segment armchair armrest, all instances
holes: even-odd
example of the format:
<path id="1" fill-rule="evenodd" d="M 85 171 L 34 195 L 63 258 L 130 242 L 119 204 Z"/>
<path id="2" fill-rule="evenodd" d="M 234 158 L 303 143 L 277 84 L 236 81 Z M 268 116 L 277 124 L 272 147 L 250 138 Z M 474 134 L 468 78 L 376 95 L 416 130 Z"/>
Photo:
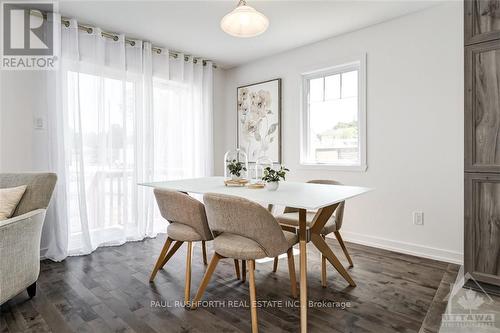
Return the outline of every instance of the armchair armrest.
<path id="1" fill-rule="evenodd" d="M 36 281 L 38 277 L 40 265 L 40 243 L 41 233 L 46 211 L 45 209 L 38 209 L 0 222 L 0 305 L 25 289 Z"/>

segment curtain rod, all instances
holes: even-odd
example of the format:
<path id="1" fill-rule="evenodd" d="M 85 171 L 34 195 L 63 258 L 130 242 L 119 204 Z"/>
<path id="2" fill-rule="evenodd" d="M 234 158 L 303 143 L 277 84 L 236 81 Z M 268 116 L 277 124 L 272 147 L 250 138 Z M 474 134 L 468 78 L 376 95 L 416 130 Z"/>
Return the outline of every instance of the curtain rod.
<path id="1" fill-rule="evenodd" d="M 184 61 L 188 61 L 190 57 L 193 57 L 193 63 L 197 64 L 196 63 L 201 60 L 203 67 L 207 65 L 209 60 L 205 60 L 200 57 L 195 57 L 191 55 L 186 55 L 185 53 L 184 57 Z M 117 41 L 119 37 L 116 33 L 106 32 L 102 31 L 102 36 Z M 89 25 L 78 24 L 78 29 L 85 31 L 89 34 L 93 32 L 93 27 Z M 182 52 L 176 51 L 169 51 L 169 56 L 177 59 Z M 61 21 L 66 27 L 70 27 L 70 18 L 61 17 Z M 136 41 L 129 39 L 125 38 L 125 42 L 131 46 L 135 46 Z M 162 49 L 158 47 L 152 46 L 152 50 L 158 54 L 162 54 Z M 31 14 L 36 16 L 40 16 L 40 10 L 31 10 Z M 212 66 L 215 70 L 218 66 L 212 62 Z M 43 18 L 47 18 L 46 13 L 42 13 Z"/>

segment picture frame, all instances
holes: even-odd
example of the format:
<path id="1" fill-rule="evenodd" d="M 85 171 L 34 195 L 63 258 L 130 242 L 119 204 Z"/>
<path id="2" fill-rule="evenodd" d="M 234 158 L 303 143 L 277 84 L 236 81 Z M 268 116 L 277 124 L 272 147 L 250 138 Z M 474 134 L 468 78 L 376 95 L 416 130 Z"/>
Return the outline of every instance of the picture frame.
<path id="1" fill-rule="evenodd" d="M 237 87 L 237 147 L 241 149 L 247 153 L 249 163 L 254 163 L 261 157 L 268 157 L 276 164 L 282 164 L 282 142 L 281 105 L 282 101 L 281 90 L 281 78 L 278 78 Z"/>

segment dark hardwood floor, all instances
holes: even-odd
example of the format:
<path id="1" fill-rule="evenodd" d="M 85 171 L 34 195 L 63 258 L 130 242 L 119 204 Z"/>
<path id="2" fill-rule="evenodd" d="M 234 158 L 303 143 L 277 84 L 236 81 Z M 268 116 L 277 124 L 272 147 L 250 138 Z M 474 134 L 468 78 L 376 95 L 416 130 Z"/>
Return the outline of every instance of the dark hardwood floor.
<path id="1" fill-rule="evenodd" d="M 148 283 L 148 278 L 166 237 L 162 235 L 155 239 L 130 243 L 117 247 L 102 248 L 87 256 L 69 258 L 59 264 L 46 260 L 42 262 L 36 298 L 29 300 L 25 291 L 0 307 L 0 333 L 15 332 L 208 332 L 251 332 L 250 309 L 244 306 L 248 304 L 248 283 L 242 283 L 236 279 L 232 260 L 226 259 L 221 261 L 207 289 L 203 299 L 212 303 L 193 311 L 182 308 L 185 265 L 185 244 L 158 274 L 154 284 Z M 358 286 L 352 289 L 329 265 L 328 272 L 328 288 L 321 288 L 319 255 L 312 245 L 308 245 L 309 269 L 309 300 L 316 302 L 308 311 L 309 332 L 415 332 L 419 331 L 445 274 L 456 270 L 456 266 L 445 263 L 348 243 L 348 247 L 355 265 L 350 271 Z M 261 303 L 262 307 L 258 309 L 259 328 L 261 332 L 299 332 L 299 309 L 290 296 L 289 282 L 286 259 L 281 259 L 277 273 L 272 272 L 273 262 L 257 263 L 256 272 L 257 297 L 259 301 L 280 301 L 284 303 Z M 194 250 L 191 298 L 193 298 L 206 267 L 202 261 L 200 244 Z M 336 241 L 331 239 L 327 241 L 341 260 L 348 265 Z M 213 252 L 207 242 L 209 258 Z M 297 269 L 299 256 L 295 256 Z"/>

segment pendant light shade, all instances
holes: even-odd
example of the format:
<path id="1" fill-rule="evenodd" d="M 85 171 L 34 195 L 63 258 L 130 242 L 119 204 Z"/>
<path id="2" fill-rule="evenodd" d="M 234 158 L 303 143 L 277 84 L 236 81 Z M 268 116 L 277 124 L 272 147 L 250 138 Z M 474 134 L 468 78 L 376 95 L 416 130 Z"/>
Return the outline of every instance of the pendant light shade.
<path id="1" fill-rule="evenodd" d="M 222 30 L 232 36 L 245 38 L 252 37 L 259 35 L 266 31 L 269 25 L 269 21 L 266 16 L 254 9 L 254 8 L 247 5 L 245 0 L 240 0 L 238 6 L 232 11 L 223 17 L 220 24 Z"/>

